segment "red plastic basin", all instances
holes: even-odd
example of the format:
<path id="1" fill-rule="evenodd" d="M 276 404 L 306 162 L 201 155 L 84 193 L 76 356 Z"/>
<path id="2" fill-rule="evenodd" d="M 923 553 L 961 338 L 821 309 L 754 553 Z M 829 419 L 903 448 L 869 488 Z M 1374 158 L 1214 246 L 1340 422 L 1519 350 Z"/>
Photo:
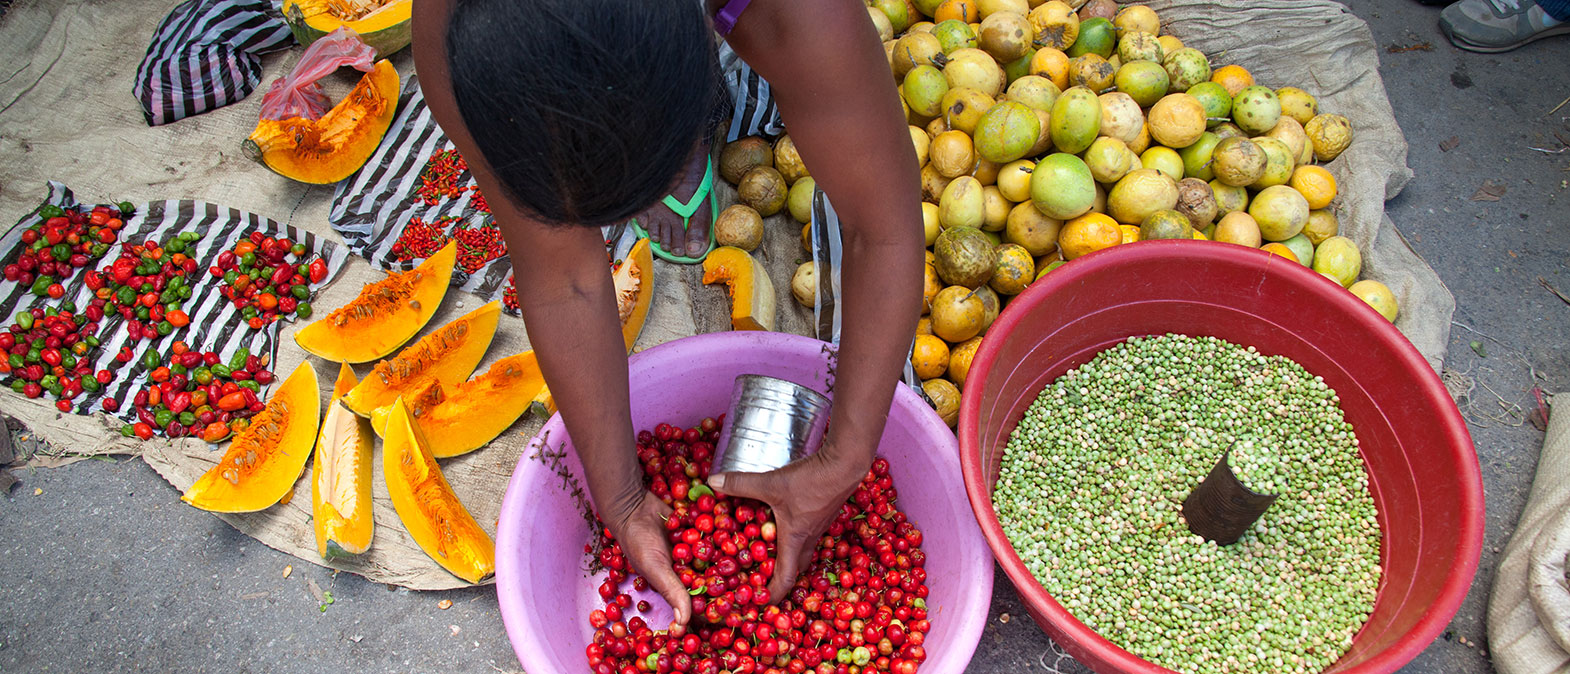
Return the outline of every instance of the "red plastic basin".
<path id="1" fill-rule="evenodd" d="M 588 574 L 583 549 L 593 533 L 582 514 L 586 495 L 574 496 L 583 471 L 560 416 L 556 414 L 525 449 L 505 493 L 498 525 L 496 583 L 500 608 L 509 639 L 524 669 L 532 674 L 586 672 L 586 649 L 594 633 L 586 620 L 591 610 L 603 607 L 596 590 L 606 574 Z M 898 386 L 877 452 L 889 460 L 900 507 L 923 532 L 932 629 L 924 641 L 928 659 L 919 667 L 922 674 L 961 674 L 983 633 L 994 577 L 991 557 L 965 499 L 955 438 L 937 414 L 908 387 Z M 650 429 L 662 421 L 691 427 L 707 416 L 716 416 L 727 411 L 736 375 L 761 374 L 790 380 L 826 394 L 831 392 L 829 346 L 817 340 L 783 333 L 723 332 L 674 340 L 632 356 L 629 363 L 629 389 L 634 429 Z M 634 600 L 649 600 L 654 610 L 644 616 L 651 625 L 666 626 L 672 617 L 668 605 L 655 592 L 633 590 Z M 561 461 L 542 461 L 542 453 L 559 454 Z"/>
<path id="2" fill-rule="evenodd" d="M 1464 598 L 1474 574 L 1481 550 L 1484 504 L 1476 455 L 1461 417 L 1432 368 L 1389 322 L 1338 284 L 1294 262 L 1243 246 L 1192 241 L 1149 241 L 1105 249 L 1052 272 L 1009 303 L 976 353 L 963 398 L 958 433 L 966 491 L 988 544 L 1038 624 L 1071 654 L 1097 672 L 1166 672 L 1096 634 L 1067 611 L 1033 578 L 1001 530 L 991 497 L 1008 435 L 1046 384 L 1129 336 L 1170 333 L 1213 336 L 1293 359 L 1338 391 L 1343 411 L 1358 435 L 1383 533 L 1383 574 L 1372 617 L 1355 638 L 1351 650 L 1326 672 L 1367 674 L 1394 672 L 1424 649 L 1443 629 Z"/>

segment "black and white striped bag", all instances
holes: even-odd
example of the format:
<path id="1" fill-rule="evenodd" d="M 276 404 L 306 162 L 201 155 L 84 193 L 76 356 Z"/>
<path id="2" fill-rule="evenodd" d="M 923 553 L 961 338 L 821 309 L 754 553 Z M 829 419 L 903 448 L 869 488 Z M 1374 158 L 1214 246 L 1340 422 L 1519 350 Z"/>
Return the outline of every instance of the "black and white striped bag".
<path id="1" fill-rule="evenodd" d="M 73 400 L 78 413 L 101 412 L 100 400 L 110 396 L 122 404 L 117 417 L 131 423 L 136 418 L 128 397 L 150 380 L 142 359 L 149 350 L 166 355 L 175 341 L 185 341 L 193 350 L 214 351 L 226 357 L 242 347 L 257 355 L 275 355 L 281 323 L 276 321 L 257 331 L 246 327 L 239 309 L 220 295 L 220 280 L 207 273 L 218 255 L 255 231 L 305 244 L 312 254 L 326 259 L 329 271 L 323 286 L 337 276 L 349 254 L 343 247 L 309 232 L 253 214 L 207 202 L 190 200 L 165 200 L 136 205 L 134 215 L 126 219 L 119 233 L 119 242 L 164 241 L 181 232 L 197 232 L 204 235 L 186 251 L 201 267 L 191 279 L 194 291 L 183 307 L 191 320 L 190 324 L 158 339 L 130 342 L 118 313 L 105 316 L 96 335 L 102 340 L 94 361 L 94 369 L 110 369 L 118 375 L 99 392 L 85 392 Z M 19 283 L 0 283 L 0 311 L 8 325 L 17 312 L 37 306 L 53 306 L 66 299 L 83 308 L 93 299 L 93 291 L 85 286 L 86 271 L 78 271 L 66 284 L 63 300 L 40 300 Z M 35 209 L 0 237 L 0 252 L 7 263 L 16 260 L 22 247 L 22 232 L 43 220 Z M 72 192 L 59 182 L 51 181 L 45 204 L 66 208 L 78 205 Z M 116 243 L 105 257 L 89 265 L 100 269 L 120 254 L 121 246 Z M 121 365 L 113 360 L 123 346 L 131 346 L 135 358 Z M 0 396 L 16 395 L 9 391 L 0 391 Z"/>
<path id="2" fill-rule="evenodd" d="M 177 6 L 159 24 L 134 79 L 133 90 L 149 125 L 156 126 L 206 112 L 243 99 L 259 85 L 262 73 L 260 54 L 289 47 L 295 43 L 289 26 L 268 0 L 188 0 Z"/>

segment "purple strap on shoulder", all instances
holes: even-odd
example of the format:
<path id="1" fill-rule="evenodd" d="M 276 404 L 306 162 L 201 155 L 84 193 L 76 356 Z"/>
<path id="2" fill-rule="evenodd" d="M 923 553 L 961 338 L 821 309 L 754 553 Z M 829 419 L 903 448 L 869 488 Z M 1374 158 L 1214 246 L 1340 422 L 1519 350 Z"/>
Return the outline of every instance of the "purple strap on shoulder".
<path id="1" fill-rule="evenodd" d="M 733 29 L 742 12 L 747 8 L 751 0 L 729 0 L 717 13 L 714 19 L 714 23 L 717 30 L 722 36 L 727 36 Z"/>

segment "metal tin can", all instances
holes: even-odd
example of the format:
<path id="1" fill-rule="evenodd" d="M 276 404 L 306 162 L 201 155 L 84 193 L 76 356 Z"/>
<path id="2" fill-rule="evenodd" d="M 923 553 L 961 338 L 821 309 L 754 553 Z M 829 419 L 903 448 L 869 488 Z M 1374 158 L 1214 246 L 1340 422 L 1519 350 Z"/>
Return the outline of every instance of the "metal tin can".
<path id="1" fill-rule="evenodd" d="M 765 472 L 776 469 L 817 450 L 823 441 L 829 416 L 830 400 L 823 395 L 793 382 L 761 375 L 740 375 L 735 380 L 730 407 L 716 447 L 715 472 Z"/>

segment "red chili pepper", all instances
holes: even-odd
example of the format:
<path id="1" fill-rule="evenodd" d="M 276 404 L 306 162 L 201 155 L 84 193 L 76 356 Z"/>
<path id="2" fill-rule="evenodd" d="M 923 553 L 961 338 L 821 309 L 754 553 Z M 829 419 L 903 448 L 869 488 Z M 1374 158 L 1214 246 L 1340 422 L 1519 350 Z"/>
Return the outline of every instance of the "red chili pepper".
<path id="1" fill-rule="evenodd" d="M 328 273 L 328 269 L 327 264 L 324 259 L 319 258 L 312 261 L 308 266 L 309 278 L 311 283 L 319 283 L 325 279 Z"/>

